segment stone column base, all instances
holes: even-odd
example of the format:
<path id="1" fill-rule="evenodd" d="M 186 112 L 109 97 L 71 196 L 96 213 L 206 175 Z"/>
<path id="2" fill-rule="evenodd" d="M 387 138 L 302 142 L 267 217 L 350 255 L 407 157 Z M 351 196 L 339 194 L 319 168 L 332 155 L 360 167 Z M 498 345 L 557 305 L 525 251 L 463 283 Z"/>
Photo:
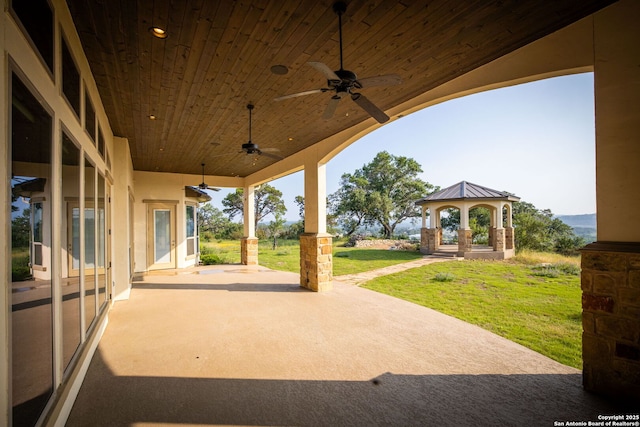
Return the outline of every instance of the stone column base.
<path id="1" fill-rule="evenodd" d="M 241 264 L 246 265 L 258 265 L 258 239 L 256 238 L 243 237 L 241 240 Z"/>
<path id="2" fill-rule="evenodd" d="M 509 250 L 511 249 L 515 249 L 514 232 L 514 231 L 513 227 L 505 227 L 505 249 Z"/>
<path id="3" fill-rule="evenodd" d="M 436 252 L 438 245 L 438 229 L 426 228 L 421 228 L 421 237 L 420 252 L 423 254 L 432 254 Z"/>
<path id="4" fill-rule="evenodd" d="M 493 244 L 492 244 L 494 251 L 500 252 L 504 252 L 505 250 L 505 229 L 503 228 L 494 228 L 493 231 Z"/>
<path id="5" fill-rule="evenodd" d="M 586 390 L 614 397 L 640 401 L 640 243 L 595 242 L 586 246 L 582 251 L 581 264 L 582 305 L 583 341 L 583 385 Z"/>
<path id="6" fill-rule="evenodd" d="M 327 234 L 303 233 L 300 237 L 300 285 L 305 288 L 318 292 L 327 291 L 332 289 L 332 237 Z"/>
<path id="7" fill-rule="evenodd" d="M 458 251 L 457 256 L 464 257 L 466 252 L 472 252 L 472 229 L 458 229 Z"/>

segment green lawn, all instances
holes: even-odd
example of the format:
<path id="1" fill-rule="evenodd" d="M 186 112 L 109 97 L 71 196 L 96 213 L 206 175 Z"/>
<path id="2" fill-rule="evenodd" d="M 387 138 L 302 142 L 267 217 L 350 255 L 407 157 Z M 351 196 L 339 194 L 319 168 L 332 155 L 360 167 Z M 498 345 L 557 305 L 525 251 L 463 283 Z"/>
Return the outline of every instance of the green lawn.
<path id="1" fill-rule="evenodd" d="M 578 260 L 551 254 L 523 253 L 508 261 L 455 261 L 433 264 L 378 278 L 361 285 L 367 288 L 425 306 L 474 324 L 532 349 L 566 365 L 581 368 L 581 292 Z M 341 242 L 334 242 L 333 259 L 334 276 L 367 271 L 420 258 L 419 252 L 348 248 L 341 247 Z M 278 247 L 274 250 L 270 241 L 259 241 L 259 264 L 269 268 L 299 273 L 299 242 L 278 240 Z M 239 263 L 240 241 L 219 241 L 204 244 L 206 252 L 215 254 L 227 263 Z M 548 263 L 552 265 L 541 268 L 539 263 Z"/>
<path id="2" fill-rule="evenodd" d="M 348 274 L 352 274 L 384 267 L 421 258 L 421 254 L 416 251 L 399 251 L 393 250 L 348 248 L 342 247 L 342 241 L 335 241 L 333 252 L 333 276 Z M 260 265 L 273 269 L 298 273 L 300 269 L 299 241 L 289 240 L 278 240 L 278 245 L 274 251 L 273 242 L 268 240 L 260 240 L 258 259 Z M 240 242 L 223 240 L 214 242 L 201 243 L 203 253 L 210 253 L 216 255 L 225 263 L 240 263 Z"/>
<path id="3" fill-rule="evenodd" d="M 579 275 L 546 268 L 540 269 L 517 262 L 481 261 L 468 260 L 432 264 L 387 276 L 377 278 L 361 286 L 425 306 L 474 324 L 532 349 L 564 364 L 578 368 L 582 367 L 581 346 L 581 291 Z"/>

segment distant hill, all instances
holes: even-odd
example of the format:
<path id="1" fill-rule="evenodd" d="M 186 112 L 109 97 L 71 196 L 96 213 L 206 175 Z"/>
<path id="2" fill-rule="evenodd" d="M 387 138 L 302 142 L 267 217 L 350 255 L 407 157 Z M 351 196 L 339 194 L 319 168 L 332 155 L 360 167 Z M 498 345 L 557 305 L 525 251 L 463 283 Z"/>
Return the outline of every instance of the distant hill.
<path id="1" fill-rule="evenodd" d="M 566 224 L 572 227 L 576 235 L 582 237 L 586 243 L 589 243 L 597 240 L 596 225 L 596 214 L 583 214 L 581 215 L 559 215 L 555 217 L 558 218 Z"/>
<path id="2" fill-rule="evenodd" d="M 596 214 L 582 214 L 580 215 L 557 215 L 556 217 L 563 221 L 566 224 L 572 227 L 577 228 L 596 228 Z"/>

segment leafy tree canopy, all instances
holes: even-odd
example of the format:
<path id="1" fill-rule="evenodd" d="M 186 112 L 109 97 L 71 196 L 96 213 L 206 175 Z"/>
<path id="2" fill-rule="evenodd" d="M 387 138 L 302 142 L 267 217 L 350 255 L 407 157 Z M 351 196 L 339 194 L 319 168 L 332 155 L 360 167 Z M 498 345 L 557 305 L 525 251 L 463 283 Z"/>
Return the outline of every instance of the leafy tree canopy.
<path id="1" fill-rule="evenodd" d="M 264 184 L 254 191 L 255 211 L 255 223 L 256 229 L 260 220 L 271 214 L 275 216 L 279 214 L 284 215 L 287 210 L 282 197 L 282 192 L 278 190 L 274 187 L 268 184 Z M 235 192 L 227 195 L 222 201 L 224 207 L 223 212 L 228 215 L 230 219 L 237 215 L 242 216 L 244 207 L 243 188 L 238 188 Z"/>
<path id="2" fill-rule="evenodd" d="M 329 197 L 331 210 L 345 230 L 346 234 L 352 234 L 361 225 L 381 225 L 384 236 L 388 238 L 392 236 L 397 225 L 407 219 L 415 218 L 421 215 L 420 209 L 414 202 L 437 189 L 433 186 L 417 177 L 422 171 L 421 167 L 414 159 L 402 156 L 395 156 L 384 151 L 377 154 L 373 160 L 351 174 L 343 174 L 340 183 L 340 189 Z"/>

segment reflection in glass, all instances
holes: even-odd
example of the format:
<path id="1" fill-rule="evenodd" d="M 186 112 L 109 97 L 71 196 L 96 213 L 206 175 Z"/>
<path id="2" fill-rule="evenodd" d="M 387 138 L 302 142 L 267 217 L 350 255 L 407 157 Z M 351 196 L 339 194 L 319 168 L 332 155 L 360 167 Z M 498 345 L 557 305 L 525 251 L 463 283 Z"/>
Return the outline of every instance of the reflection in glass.
<path id="1" fill-rule="evenodd" d="M 195 214 L 196 210 L 195 206 L 191 205 L 186 205 L 186 218 L 187 256 L 195 255 L 196 239 L 196 226 L 195 228 L 196 221 Z"/>
<path id="2" fill-rule="evenodd" d="M 11 83 L 11 143 L 12 231 L 11 236 L 12 262 L 11 315 L 12 399 L 13 425 L 34 425 L 39 417 L 52 393 L 53 387 L 53 369 L 51 276 L 51 257 L 50 253 L 51 237 L 50 184 L 51 164 L 52 118 L 14 73 Z M 33 248 L 37 242 L 39 249 L 35 254 Z"/>
<path id="3" fill-rule="evenodd" d="M 63 93 L 78 117 L 80 117 L 80 75 L 64 37 L 61 38 L 62 56 L 62 85 Z"/>
<path id="4" fill-rule="evenodd" d="M 98 207 L 96 212 L 97 216 L 97 242 L 98 250 L 97 265 L 98 269 L 96 273 L 98 276 L 98 306 L 101 308 L 106 299 L 106 277 L 105 264 L 106 242 L 105 203 L 105 180 L 102 174 L 98 173 Z"/>
<path id="5" fill-rule="evenodd" d="M 72 273 L 67 267 L 66 274 L 63 273 L 62 287 L 63 347 L 63 365 L 67 368 L 80 343 L 81 335 L 80 312 L 80 283 L 78 277 L 72 277 Z M 62 181 L 63 199 L 77 200 L 79 193 L 80 165 L 80 151 L 64 132 L 62 138 Z M 71 233 L 62 233 L 63 238 L 61 248 L 62 255 L 61 260 L 69 260 L 71 269 L 79 270 L 79 208 L 71 207 L 71 221 L 66 226 L 71 228 Z M 63 203 L 61 217 L 67 218 L 66 212 L 67 206 Z M 66 238 L 71 239 L 68 244 Z M 71 248 L 71 253 L 66 252 Z"/>
<path id="6" fill-rule="evenodd" d="M 13 0 L 11 6 L 27 33 L 50 71 L 53 72 L 54 50 L 54 25 L 53 12 L 47 0 L 33 0 L 27 1 Z"/>
<path id="7" fill-rule="evenodd" d="M 84 269 L 85 273 L 84 280 L 84 294 L 85 324 L 88 331 L 96 315 L 96 270 L 95 266 L 96 262 L 96 242 L 95 227 L 96 223 L 95 218 L 95 167 L 85 158 L 85 213 L 84 224 L 85 262 Z"/>
<path id="8" fill-rule="evenodd" d="M 167 263 L 171 262 L 170 243 L 170 210 L 166 209 L 154 209 L 154 236 L 155 244 L 154 263 Z"/>

